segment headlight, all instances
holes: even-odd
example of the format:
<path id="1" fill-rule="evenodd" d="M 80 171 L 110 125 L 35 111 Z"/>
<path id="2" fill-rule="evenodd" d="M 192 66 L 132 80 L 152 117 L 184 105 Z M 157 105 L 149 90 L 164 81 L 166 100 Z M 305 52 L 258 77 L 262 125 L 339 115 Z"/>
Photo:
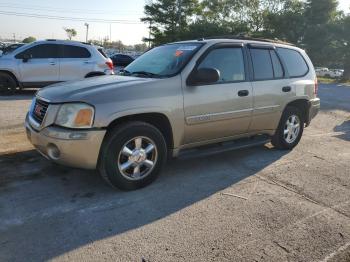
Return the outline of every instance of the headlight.
<path id="1" fill-rule="evenodd" d="M 91 106 L 87 104 L 83 103 L 68 103 L 62 105 L 59 110 L 56 118 L 55 123 L 56 124 L 63 127 L 72 128 L 88 128 L 92 127 L 93 122 L 94 118 L 94 108 Z"/>

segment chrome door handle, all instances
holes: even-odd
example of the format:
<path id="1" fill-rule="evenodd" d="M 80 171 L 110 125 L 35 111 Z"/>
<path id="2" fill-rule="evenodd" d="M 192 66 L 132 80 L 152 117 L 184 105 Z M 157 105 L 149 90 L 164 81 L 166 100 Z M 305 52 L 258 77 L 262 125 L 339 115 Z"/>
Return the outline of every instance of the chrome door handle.
<path id="1" fill-rule="evenodd" d="M 54 62 L 50 62 L 50 65 L 56 65 L 56 63 Z"/>

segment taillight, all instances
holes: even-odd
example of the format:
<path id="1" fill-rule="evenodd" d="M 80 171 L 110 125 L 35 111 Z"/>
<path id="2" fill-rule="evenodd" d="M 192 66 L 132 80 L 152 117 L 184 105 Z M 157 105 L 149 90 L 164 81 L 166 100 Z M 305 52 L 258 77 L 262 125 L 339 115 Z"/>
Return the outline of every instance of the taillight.
<path id="1" fill-rule="evenodd" d="M 107 61 L 106 64 L 109 68 L 109 69 L 113 70 L 114 68 L 113 62 L 111 61 Z"/>
<path id="2" fill-rule="evenodd" d="M 317 97 L 318 93 L 318 80 L 316 76 L 315 80 L 314 89 L 314 93 Z"/>

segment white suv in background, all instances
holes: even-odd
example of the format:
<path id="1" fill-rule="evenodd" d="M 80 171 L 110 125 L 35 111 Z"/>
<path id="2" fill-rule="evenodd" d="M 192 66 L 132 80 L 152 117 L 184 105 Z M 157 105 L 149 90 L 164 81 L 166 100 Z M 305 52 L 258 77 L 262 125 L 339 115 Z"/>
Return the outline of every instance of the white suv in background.
<path id="1" fill-rule="evenodd" d="M 60 40 L 46 40 L 44 41 L 37 41 L 19 48 L 10 53 L 3 55 L 0 59 L 0 93 L 13 93 L 16 88 L 35 87 L 42 87 L 53 83 L 66 81 L 83 79 L 89 77 L 114 74 L 112 60 L 106 56 L 101 47 L 97 47 L 89 44 L 72 41 Z"/>

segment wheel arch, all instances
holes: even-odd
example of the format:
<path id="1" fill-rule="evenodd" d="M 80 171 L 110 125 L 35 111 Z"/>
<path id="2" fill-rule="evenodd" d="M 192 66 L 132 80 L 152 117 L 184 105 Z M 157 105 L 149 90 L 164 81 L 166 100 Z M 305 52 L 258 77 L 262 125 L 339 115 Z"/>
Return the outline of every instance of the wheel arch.
<path id="1" fill-rule="evenodd" d="M 172 127 L 171 123 L 169 119 L 166 115 L 162 113 L 158 113 L 154 112 L 155 113 L 145 113 L 133 114 L 119 117 L 112 121 L 107 127 L 107 133 L 114 128 L 119 125 L 121 125 L 127 122 L 138 121 L 145 122 L 154 126 L 162 133 L 166 141 L 166 142 L 168 149 L 172 150 L 174 146 L 174 140 Z"/>
<path id="2" fill-rule="evenodd" d="M 6 70 L 0 69 L 1 74 L 2 73 L 5 73 L 9 75 L 15 80 L 17 85 L 20 86 L 20 83 L 17 78 L 15 74 L 12 72 L 8 70 Z"/>
<path id="3" fill-rule="evenodd" d="M 307 123 L 309 108 L 309 101 L 306 99 L 297 99 L 288 103 L 285 107 L 283 111 L 283 113 L 285 109 L 290 106 L 297 108 L 301 111 L 304 123 Z"/>

